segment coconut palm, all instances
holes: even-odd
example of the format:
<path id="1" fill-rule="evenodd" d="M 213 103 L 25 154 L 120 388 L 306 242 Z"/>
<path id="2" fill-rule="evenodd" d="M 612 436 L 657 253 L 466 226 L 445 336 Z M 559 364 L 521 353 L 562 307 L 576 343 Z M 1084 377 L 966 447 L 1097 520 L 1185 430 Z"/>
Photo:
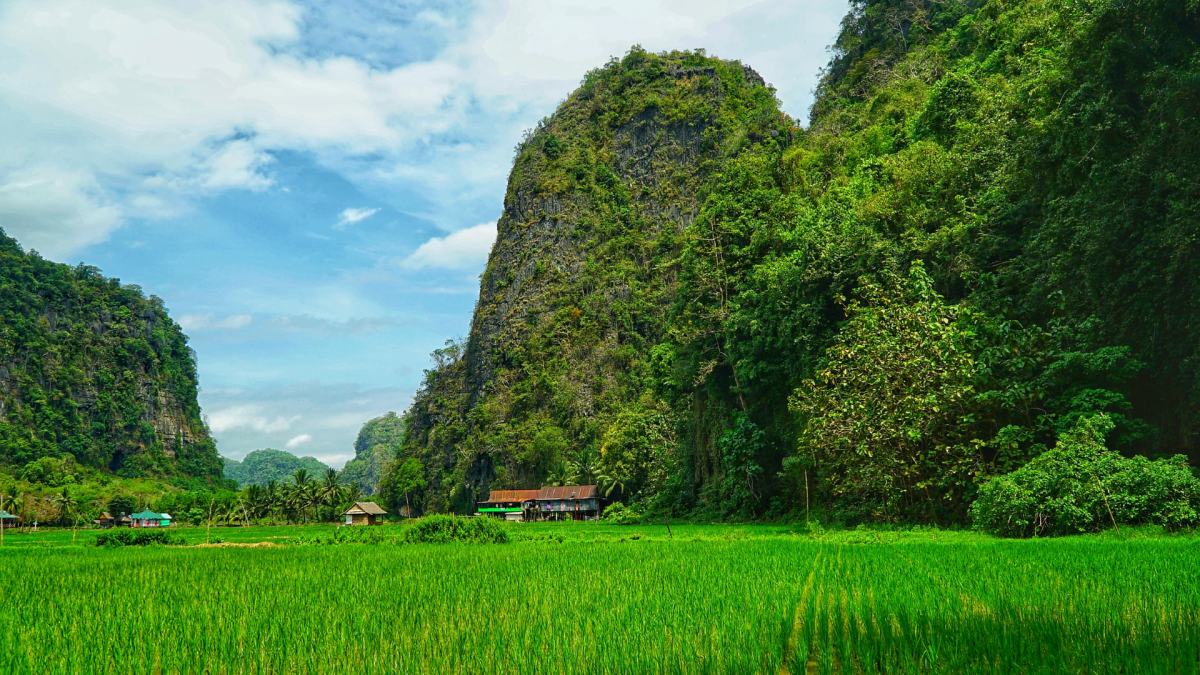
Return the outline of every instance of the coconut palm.
<path id="1" fill-rule="evenodd" d="M 58 516 L 58 520 L 60 524 L 66 524 L 71 515 L 73 515 L 75 508 L 75 503 L 69 493 L 69 487 L 64 486 L 60 493 L 53 495 L 49 498 L 49 502 L 54 509 Z"/>
<path id="2" fill-rule="evenodd" d="M 588 485 L 599 484 L 599 478 L 604 472 L 599 463 L 594 451 L 590 448 L 585 448 L 580 454 L 577 462 L 573 465 L 575 473 L 574 480 L 580 485 Z"/>
<path id="3" fill-rule="evenodd" d="M 340 479 L 338 473 L 335 469 L 329 468 L 326 472 L 323 480 L 320 486 L 320 494 L 323 506 L 336 507 L 342 501 L 345 491 L 345 487 L 340 483 Z"/>
<path id="4" fill-rule="evenodd" d="M 570 462 L 563 460 L 555 467 L 551 471 L 546 480 L 547 486 L 561 486 L 570 484 L 574 479 L 577 472 L 574 466 Z"/>
<path id="5" fill-rule="evenodd" d="M 283 509 L 283 502 L 280 487 L 277 481 L 273 479 L 268 481 L 264 489 L 264 498 L 265 508 L 268 513 L 277 513 Z"/>

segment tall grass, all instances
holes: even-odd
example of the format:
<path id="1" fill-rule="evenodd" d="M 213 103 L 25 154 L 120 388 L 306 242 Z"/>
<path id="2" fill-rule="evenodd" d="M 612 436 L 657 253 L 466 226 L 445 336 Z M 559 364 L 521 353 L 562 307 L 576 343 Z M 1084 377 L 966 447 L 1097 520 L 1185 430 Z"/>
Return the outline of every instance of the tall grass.
<path id="1" fill-rule="evenodd" d="M 827 543 L 779 539 L 539 543 L 195 549 L 25 549 L 0 551 L 0 673 L 246 673 L 488 673 L 1119 673 L 1194 673 L 1200 651 L 1200 545 L 1195 540 L 909 543 L 887 545 Z"/>

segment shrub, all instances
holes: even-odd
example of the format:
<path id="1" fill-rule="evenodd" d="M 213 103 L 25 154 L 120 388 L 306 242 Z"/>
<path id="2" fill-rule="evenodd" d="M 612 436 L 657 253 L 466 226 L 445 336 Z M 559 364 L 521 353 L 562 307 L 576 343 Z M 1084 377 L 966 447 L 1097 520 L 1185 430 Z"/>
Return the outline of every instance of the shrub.
<path id="1" fill-rule="evenodd" d="M 621 525 L 632 525 L 641 523 L 644 514 L 638 509 L 637 505 L 629 506 L 619 502 L 610 505 L 604 510 L 603 521 Z"/>
<path id="2" fill-rule="evenodd" d="M 460 542 L 483 543 L 507 543 L 509 539 L 508 532 L 504 525 L 496 519 L 485 517 L 465 518 L 443 515 L 431 515 L 417 520 L 408 529 L 403 538 L 408 543 L 441 543 Z"/>
<path id="3" fill-rule="evenodd" d="M 1157 461 L 1142 457 L 1126 458 L 1104 447 L 1104 436 L 1114 425 L 1107 415 L 1100 414 L 1081 419 L 1073 429 L 1061 435 L 1056 446 L 1012 473 L 994 478 L 980 487 L 978 498 L 970 509 L 976 528 L 1003 536 L 1055 536 L 1101 530 L 1114 519 L 1121 523 L 1160 525 L 1169 529 L 1193 526 L 1200 520 L 1196 508 L 1200 492 L 1200 482 L 1192 474 L 1183 455 Z"/>
<path id="4" fill-rule="evenodd" d="M 97 537 L 96 545 L 102 547 L 142 546 L 151 545 L 183 545 L 185 541 L 182 535 L 165 529 L 120 529 L 103 532 Z"/>

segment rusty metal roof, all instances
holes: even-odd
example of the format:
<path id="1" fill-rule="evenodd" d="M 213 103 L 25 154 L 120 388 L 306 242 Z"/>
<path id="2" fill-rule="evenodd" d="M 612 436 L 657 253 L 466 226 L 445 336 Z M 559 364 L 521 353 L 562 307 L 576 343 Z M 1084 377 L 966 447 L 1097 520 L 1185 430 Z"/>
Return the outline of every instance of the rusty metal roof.
<path id="1" fill-rule="evenodd" d="M 543 487 L 538 491 L 537 500 L 561 500 L 584 499 L 592 499 L 598 497 L 597 485 L 588 485 L 586 486 L 575 486 Z"/>
<path id="2" fill-rule="evenodd" d="M 489 495 L 487 502 L 518 502 L 531 501 L 537 499 L 539 494 L 539 490 L 492 490 Z"/>

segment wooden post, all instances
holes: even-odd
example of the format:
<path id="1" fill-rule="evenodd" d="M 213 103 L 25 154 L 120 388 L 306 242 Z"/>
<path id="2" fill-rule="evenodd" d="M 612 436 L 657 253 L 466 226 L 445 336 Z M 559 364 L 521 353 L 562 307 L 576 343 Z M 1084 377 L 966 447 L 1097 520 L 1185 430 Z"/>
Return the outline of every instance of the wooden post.
<path id="1" fill-rule="evenodd" d="M 206 527 L 206 544 L 210 543 L 210 533 L 212 520 L 213 510 L 215 503 L 215 497 L 210 500 L 210 505 L 208 521 Z"/>
<path id="2" fill-rule="evenodd" d="M 1100 481 L 1097 473 L 1093 473 L 1095 478 L 1108 512 L 1117 534 L 1121 537 L 1119 527 L 1112 512 L 1105 492 Z"/>
<path id="3" fill-rule="evenodd" d="M 807 469 L 805 469 L 804 474 L 805 479 L 806 497 L 806 525 L 810 525 L 810 508 L 809 487 L 807 473 Z"/>

